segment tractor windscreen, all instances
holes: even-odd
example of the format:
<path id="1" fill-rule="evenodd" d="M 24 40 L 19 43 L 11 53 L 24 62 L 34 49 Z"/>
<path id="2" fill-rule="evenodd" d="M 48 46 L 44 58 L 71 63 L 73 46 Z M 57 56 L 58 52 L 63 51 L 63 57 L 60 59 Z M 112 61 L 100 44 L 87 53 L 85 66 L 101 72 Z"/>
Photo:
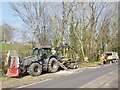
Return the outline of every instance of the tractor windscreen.
<path id="1" fill-rule="evenodd" d="M 111 53 L 105 53 L 106 56 L 111 56 L 113 54 Z"/>
<path id="2" fill-rule="evenodd" d="M 42 50 L 40 49 L 34 49 L 33 52 L 33 56 L 42 56 Z"/>
<path id="3" fill-rule="evenodd" d="M 42 51 L 44 55 L 50 55 L 51 53 L 51 49 L 49 48 L 43 48 Z"/>

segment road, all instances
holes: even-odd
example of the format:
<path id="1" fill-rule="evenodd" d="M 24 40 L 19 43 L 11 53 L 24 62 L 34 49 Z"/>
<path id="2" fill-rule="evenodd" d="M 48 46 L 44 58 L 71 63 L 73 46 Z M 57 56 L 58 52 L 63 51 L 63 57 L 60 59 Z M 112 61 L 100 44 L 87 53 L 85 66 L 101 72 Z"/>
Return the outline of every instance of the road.
<path id="1" fill-rule="evenodd" d="M 117 72 L 118 68 L 118 64 L 116 62 L 115 64 L 100 66 L 99 66 L 95 68 L 90 68 L 80 71 L 75 72 L 77 73 L 72 74 L 62 77 L 49 80 L 48 80 L 41 82 L 28 85 L 20 87 L 19 88 L 85 88 L 90 85 L 93 81 L 98 82 L 103 79 L 104 82 L 106 80 L 102 77 L 112 76 L 109 74 L 115 73 L 113 74 L 118 75 Z M 110 80 L 109 78 L 108 81 Z M 17 89 L 18 89 L 18 88 L 14 88 Z M 107 81 L 107 78 L 106 79 Z"/>

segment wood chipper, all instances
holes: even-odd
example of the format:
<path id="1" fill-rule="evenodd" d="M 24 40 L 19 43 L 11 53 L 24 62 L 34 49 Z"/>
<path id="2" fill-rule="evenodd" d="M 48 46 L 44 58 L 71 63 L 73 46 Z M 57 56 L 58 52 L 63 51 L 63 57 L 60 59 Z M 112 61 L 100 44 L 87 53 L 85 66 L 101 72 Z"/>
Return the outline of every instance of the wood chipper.
<path id="1" fill-rule="evenodd" d="M 14 56 L 10 55 L 11 59 L 10 63 L 11 62 L 10 66 L 7 71 L 7 74 L 6 75 L 11 77 L 15 77 L 28 73 L 33 76 L 37 76 L 41 74 L 44 71 L 50 72 L 52 73 L 58 71 L 59 67 L 61 67 L 65 69 L 70 68 L 78 68 L 77 60 L 78 60 L 72 53 L 70 57 L 65 56 L 65 54 L 69 54 L 65 52 L 69 50 L 62 50 L 66 48 L 66 46 L 60 46 L 63 48 L 60 50 L 60 47 L 57 47 L 54 49 L 50 47 L 45 47 L 47 46 L 43 47 L 34 48 L 31 56 L 27 57 L 23 59 L 19 59 L 18 56 Z M 62 51 L 64 53 L 59 53 L 59 51 Z M 65 62 L 64 60 L 65 58 Z"/>

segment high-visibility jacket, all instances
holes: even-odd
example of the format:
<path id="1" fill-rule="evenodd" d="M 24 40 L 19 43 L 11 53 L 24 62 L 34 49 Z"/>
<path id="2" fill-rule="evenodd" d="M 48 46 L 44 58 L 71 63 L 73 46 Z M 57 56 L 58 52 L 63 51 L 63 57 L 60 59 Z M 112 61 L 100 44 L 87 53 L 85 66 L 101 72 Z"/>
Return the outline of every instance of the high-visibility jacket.
<path id="1" fill-rule="evenodd" d="M 100 57 L 100 61 L 102 64 L 105 59 L 105 57 L 103 56 Z"/>

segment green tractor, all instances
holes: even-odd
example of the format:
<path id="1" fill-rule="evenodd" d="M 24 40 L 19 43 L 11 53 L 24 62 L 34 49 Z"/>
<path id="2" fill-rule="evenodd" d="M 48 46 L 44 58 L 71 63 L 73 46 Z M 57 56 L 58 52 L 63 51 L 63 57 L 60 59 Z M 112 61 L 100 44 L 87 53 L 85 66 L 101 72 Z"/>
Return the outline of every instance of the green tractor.
<path id="1" fill-rule="evenodd" d="M 15 77 L 20 75 L 23 74 L 28 73 L 33 76 L 38 76 L 44 71 L 48 72 L 53 73 L 58 71 L 59 67 L 62 67 L 63 69 L 74 68 L 72 69 L 78 68 L 78 60 L 79 60 L 78 56 L 74 50 L 74 49 L 67 45 L 62 45 L 64 46 L 56 47 L 57 48 L 46 47 L 34 48 L 31 56 L 25 58 L 21 60 L 16 56 L 10 56 L 12 57 L 11 59 L 11 63 L 10 67 L 9 67 L 7 72 L 7 76 Z"/>
<path id="2" fill-rule="evenodd" d="M 7 76 L 14 76 L 12 77 L 18 76 L 25 73 L 28 73 L 33 76 L 38 76 L 43 72 L 41 71 L 54 72 L 58 71 L 59 66 L 58 62 L 59 60 L 57 56 L 58 55 L 52 54 L 52 50 L 51 47 L 41 47 L 39 48 L 34 48 L 31 56 L 25 58 L 21 60 L 19 60 L 19 64 L 16 64 L 17 61 L 18 63 L 18 59 L 16 59 L 16 57 L 12 60 L 10 61 L 14 61 L 13 62 L 10 68 L 8 68 Z"/>

